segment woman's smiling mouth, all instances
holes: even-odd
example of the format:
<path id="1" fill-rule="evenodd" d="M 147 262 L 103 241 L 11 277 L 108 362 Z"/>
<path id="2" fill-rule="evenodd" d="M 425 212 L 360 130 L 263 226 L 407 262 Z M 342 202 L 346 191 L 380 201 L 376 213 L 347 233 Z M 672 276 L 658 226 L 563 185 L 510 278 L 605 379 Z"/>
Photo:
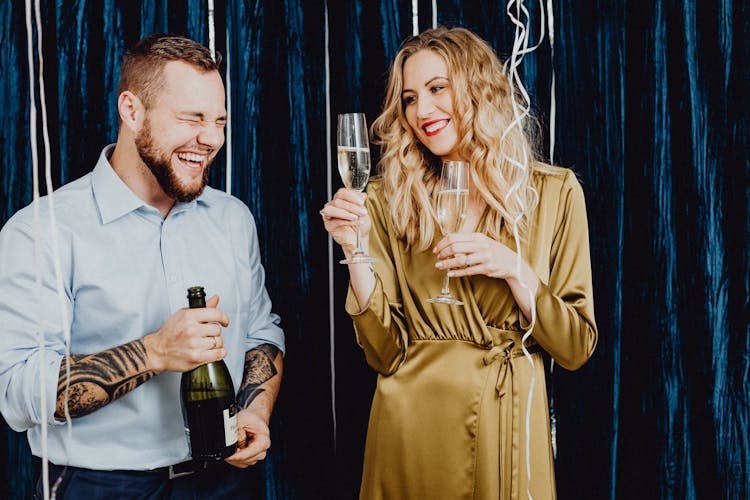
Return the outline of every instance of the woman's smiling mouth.
<path id="1" fill-rule="evenodd" d="M 427 136 L 433 136 L 437 134 L 441 131 L 448 125 L 449 121 L 448 119 L 441 119 L 439 120 L 435 120 L 425 123 L 422 128 Z"/>

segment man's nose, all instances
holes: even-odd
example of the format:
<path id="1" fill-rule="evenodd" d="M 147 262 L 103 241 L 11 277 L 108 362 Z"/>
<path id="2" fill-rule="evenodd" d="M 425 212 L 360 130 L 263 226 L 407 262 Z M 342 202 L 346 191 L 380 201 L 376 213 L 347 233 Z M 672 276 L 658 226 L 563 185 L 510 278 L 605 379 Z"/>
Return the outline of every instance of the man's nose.
<path id="1" fill-rule="evenodd" d="M 208 122 L 203 124 L 197 139 L 200 144 L 208 146 L 214 149 L 218 149 L 224 144 L 224 128 L 212 123 Z"/>

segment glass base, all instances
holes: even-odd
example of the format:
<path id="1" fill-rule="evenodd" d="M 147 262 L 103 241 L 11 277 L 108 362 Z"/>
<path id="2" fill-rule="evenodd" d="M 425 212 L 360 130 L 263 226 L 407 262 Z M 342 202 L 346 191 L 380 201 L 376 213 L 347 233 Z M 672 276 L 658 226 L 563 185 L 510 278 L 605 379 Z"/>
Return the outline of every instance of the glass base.
<path id="1" fill-rule="evenodd" d="M 445 294 L 445 295 L 441 294 L 440 296 L 432 298 L 426 299 L 426 302 L 431 303 L 443 304 L 456 305 L 463 305 L 463 302 L 449 295 Z"/>
<path id="2" fill-rule="evenodd" d="M 355 252 L 350 259 L 344 259 L 339 261 L 340 264 L 350 264 L 369 263 L 373 263 L 378 261 L 378 259 L 373 258 L 364 253 L 359 253 Z"/>

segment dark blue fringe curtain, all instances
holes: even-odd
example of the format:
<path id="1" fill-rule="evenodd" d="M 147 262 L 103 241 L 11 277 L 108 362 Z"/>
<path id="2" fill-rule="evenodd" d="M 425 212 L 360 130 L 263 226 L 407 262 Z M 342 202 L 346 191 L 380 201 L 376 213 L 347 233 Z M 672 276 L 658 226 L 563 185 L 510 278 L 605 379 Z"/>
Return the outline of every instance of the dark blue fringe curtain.
<path id="1" fill-rule="evenodd" d="M 578 3 L 566 0 L 553 3 L 555 19 L 554 58 L 547 41 L 523 62 L 523 75 L 545 136 L 549 123 L 551 69 L 555 71 L 557 108 L 555 162 L 576 170 L 587 197 L 600 343 L 592 360 L 576 373 L 555 368 L 547 383 L 553 387 L 558 417 L 557 485 L 561 499 L 644 498 L 673 499 L 750 497 L 750 384 L 750 248 L 749 73 L 750 7 L 746 0 Z M 272 422 L 273 447 L 265 463 L 250 470 L 262 499 L 355 498 L 359 482 L 365 431 L 374 378 L 354 340 L 351 323 L 342 308 L 347 279 L 342 266 L 334 265 L 335 381 L 330 366 L 327 238 L 316 212 L 327 198 L 326 155 L 333 141 L 326 134 L 325 39 L 326 3 L 300 0 L 216 1 L 216 44 L 231 75 L 232 191 L 256 214 L 270 293 L 283 320 L 288 346 L 283 387 Z M 44 67 L 54 187 L 90 171 L 103 145 L 116 140 L 116 82 L 122 52 L 145 33 L 173 30 L 208 44 L 206 1 L 59 1 L 42 3 Z M 362 109 L 372 122 L 381 104 L 388 66 L 402 39 L 412 31 L 410 0 L 328 1 L 331 114 Z M 5 135 L 0 143 L 0 224 L 32 199 L 27 48 L 23 1 L 0 2 L 0 124 Z M 513 36 L 504 1 L 437 1 L 439 23 L 469 27 L 490 42 L 502 57 L 509 56 Z M 33 472 L 25 435 L 14 433 L 0 420 L 0 498 L 30 498 Z M 212 186 L 226 188 L 225 152 L 210 173 Z M 431 0 L 418 1 L 420 29 L 431 24 Z M 530 7 L 532 39 L 539 35 L 539 4 Z"/>

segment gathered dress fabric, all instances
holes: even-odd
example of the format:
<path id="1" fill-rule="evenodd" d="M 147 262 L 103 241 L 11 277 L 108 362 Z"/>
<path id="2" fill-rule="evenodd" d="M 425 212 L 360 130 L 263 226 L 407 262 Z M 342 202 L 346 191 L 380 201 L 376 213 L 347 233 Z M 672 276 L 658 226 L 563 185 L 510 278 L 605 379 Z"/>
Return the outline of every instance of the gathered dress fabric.
<path id="1" fill-rule="evenodd" d="M 587 221 L 583 190 L 571 170 L 546 166 L 532 176 L 539 198 L 522 245 L 522 255 L 541 279 L 536 298 L 536 323 L 525 345 L 531 353 L 531 361 L 522 353 L 521 338 L 530 325 L 519 309 L 505 280 L 479 276 L 450 278 L 451 293 L 465 303 L 461 306 L 427 303 L 425 299 L 439 295 L 444 273 L 435 267 L 436 257 L 431 250 L 443 235 L 438 231 L 430 248 L 423 252 L 409 247 L 395 235 L 381 181 L 375 177 L 367 187 L 367 206 L 372 222 L 369 251 L 379 261 L 375 263 L 376 285 L 365 309 L 361 310 L 351 287 L 345 304 L 368 363 L 378 374 L 368 425 L 360 498 L 366 500 L 406 500 L 515 499 L 519 498 L 554 499 L 556 495 L 542 348 L 562 367 L 576 370 L 592 355 L 597 339 L 593 302 Z M 500 241 L 515 251 L 515 242 L 508 236 Z M 476 229 L 481 232 L 486 218 L 486 210 Z M 530 396 L 529 429 L 526 424 Z M 530 441 L 527 461 L 527 436 Z"/>

